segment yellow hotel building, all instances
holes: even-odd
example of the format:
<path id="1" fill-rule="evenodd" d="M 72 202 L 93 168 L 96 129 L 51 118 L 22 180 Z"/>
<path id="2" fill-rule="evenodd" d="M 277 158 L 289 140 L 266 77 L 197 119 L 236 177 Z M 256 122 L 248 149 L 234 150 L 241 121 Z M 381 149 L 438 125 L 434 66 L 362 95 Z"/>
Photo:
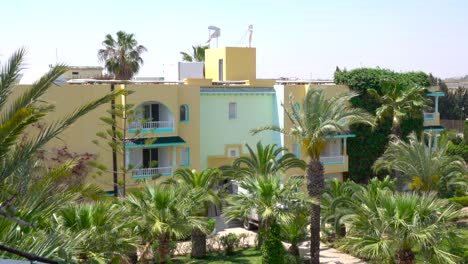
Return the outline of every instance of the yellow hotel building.
<path id="1" fill-rule="evenodd" d="M 77 108 L 81 105 L 108 93 L 113 89 L 126 89 L 134 92 L 130 96 L 116 98 L 116 104 L 133 104 L 142 118 L 151 120 L 147 122 L 135 121 L 124 125 L 120 123 L 119 127 L 125 127 L 127 131 L 126 150 L 125 156 L 126 166 L 132 165 L 133 169 L 126 177 L 126 186 L 130 188 L 138 185 L 137 181 L 157 175 L 170 177 L 178 168 L 187 167 L 198 170 L 230 164 L 235 158 L 247 154 L 245 144 L 253 146 L 260 140 L 264 144 L 276 144 L 287 148 L 301 158 L 305 159 L 305 154 L 296 143 L 278 133 L 272 132 L 264 132 L 253 136 L 249 131 L 257 127 L 272 124 L 287 128 L 291 125 L 285 116 L 281 104 L 288 101 L 291 93 L 298 103 L 302 101 L 308 89 L 323 89 L 327 97 L 348 91 L 348 87 L 327 82 L 289 81 L 261 80 L 256 78 L 256 48 L 237 48 L 225 47 L 205 50 L 205 79 L 188 79 L 178 82 L 147 81 L 119 83 L 118 81 L 80 80 L 70 80 L 66 84 L 52 87 L 42 99 L 55 105 L 56 110 L 47 117 L 50 122 Z M 110 105 L 104 105 L 79 120 L 48 146 L 49 150 L 66 145 L 70 151 L 78 153 L 91 153 L 96 155 L 97 160 L 108 168 L 108 172 L 98 176 L 89 176 L 88 181 L 111 193 L 115 190 L 112 153 L 101 148 L 91 142 L 97 138 L 96 133 L 108 128 L 99 118 L 109 115 Z M 327 176 L 342 179 L 344 173 L 348 171 L 347 140 L 354 135 L 339 135 L 330 138 L 321 158 Z M 439 115 L 437 110 L 439 93 L 432 93 L 436 98 L 435 113 L 425 113 L 426 124 L 436 131 L 439 125 Z M 117 156 L 117 167 L 123 166 L 123 157 Z M 145 138 L 156 138 L 151 144 L 145 144 Z M 142 131 L 143 138 L 134 136 L 136 131 Z M 294 171 L 287 174 L 303 174 L 303 171 Z M 27 86 L 19 86 L 19 90 Z"/>

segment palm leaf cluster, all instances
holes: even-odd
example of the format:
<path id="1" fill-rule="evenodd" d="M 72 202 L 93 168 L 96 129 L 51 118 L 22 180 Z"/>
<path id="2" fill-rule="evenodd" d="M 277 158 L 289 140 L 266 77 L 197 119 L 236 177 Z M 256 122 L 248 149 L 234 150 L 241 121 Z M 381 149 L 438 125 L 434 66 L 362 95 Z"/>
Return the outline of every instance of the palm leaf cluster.
<path id="1" fill-rule="evenodd" d="M 433 145 L 432 137 L 426 137 L 424 134 L 419 140 L 415 133 L 409 135 L 407 142 L 400 140 L 395 137 L 389 144 L 383 155 L 378 159 L 374 165 L 374 169 L 377 171 L 385 170 L 389 171 L 393 170 L 402 173 L 409 184 L 410 189 L 422 191 L 438 191 L 442 194 L 447 190 L 459 188 L 466 190 L 466 185 L 468 174 L 464 160 L 460 157 L 456 156 L 447 155 L 448 141 L 443 139 L 437 147 Z"/>
<path id="2" fill-rule="evenodd" d="M 197 46 L 192 46 L 192 52 L 190 53 L 184 52 L 180 52 L 183 61 L 192 62 L 204 62 L 205 60 L 205 50 L 209 48 L 209 46 L 205 45 L 206 46 L 200 45 L 195 45 Z"/>
<path id="3" fill-rule="evenodd" d="M 457 257 L 445 250 L 442 246 L 444 241 L 449 241 L 454 224 L 453 220 L 458 217 L 458 211 L 446 201 L 437 198 L 436 193 L 394 193 L 384 190 L 378 190 L 375 195 L 368 192 L 359 192 L 354 199 L 361 204 L 355 207 L 355 212 L 349 218 L 347 222 L 350 228 L 345 247 L 355 252 L 360 256 L 372 259 L 392 262 L 395 257 L 399 263 L 409 263 L 404 261 L 414 261 L 414 251 L 419 250 L 430 263 L 455 263 Z"/>
<path id="4" fill-rule="evenodd" d="M 22 250 L 45 256 L 57 254 L 59 249 L 71 248 L 75 245 L 73 240 L 68 241 L 57 239 L 57 237 L 66 237 L 70 234 L 66 232 L 55 232 L 50 223 L 52 214 L 61 208 L 63 204 L 77 199 L 77 190 L 87 191 L 91 188 L 80 186 L 69 186 L 58 184 L 55 181 L 68 175 L 75 164 L 70 162 L 49 170 L 45 168 L 38 161 L 36 155 L 38 151 L 81 117 L 101 105 L 111 101 L 119 92 L 112 93 L 85 104 L 74 111 L 55 121 L 48 120 L 44 128 L 32 135 L 28 133 L 33 124 L 47 119 L 47 114 L 55 108 L 43 100 L 44 95 L 61 75 L 67 70 L 66 66 L 60 64 L 52 68 L 28 88 L 17 87 L 19 74 L 23 68 L 23 63 L 26 51 L 19 48 L 1 68 L 0 73 L 0 227 L 0 241 L 11 246 L 16 246 Z"/>
<path id="5" fill-rule="evenodd" d="M 107 34 L 102 44 L 105 48 L 98 50 L 98 57 L 100 61 L 105 63 L 105 67 L 108 72 L 114 75 L 116 80 L 130 80 L 139 70 L 144 61 L 141 57 L 142 54 L 148 50 L 143 45 L 139 45 L 135 38 L 134 34 L 125 33 L 124 31 L 117 31 L 117 40 L 111 34 Z"/>

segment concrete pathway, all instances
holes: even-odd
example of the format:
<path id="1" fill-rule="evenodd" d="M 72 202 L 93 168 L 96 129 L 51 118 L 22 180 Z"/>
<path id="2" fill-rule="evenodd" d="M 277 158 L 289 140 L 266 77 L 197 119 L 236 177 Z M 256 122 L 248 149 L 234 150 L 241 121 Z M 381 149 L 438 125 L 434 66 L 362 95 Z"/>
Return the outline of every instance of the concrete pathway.
<path id="1" fill-rule="evenodd" d="M 320 256 L 320 263 L 337 264 L 365 264 L 366 262 L 352 256 L 339 251 L 333 248 L 331 248 L 321 243 Z M 247 230 L 241 227 L 234 227 L 232 228 L 226 228 L 216 234 L 216 237 L 222 236 L 231 233 L 238 235 L 243 235 L 244 237 L 241 241 L 241 247 L 255 247 L 256 232 Z M 190 253 L 190 242 L 179 242 L 176 252 L 177 255 L 184 255 Z M 304 242 L 299 245 L 300 255 L 305 258 L 309 255 L 309 242 Z M 207 242 L 209 251 L 214 250 L 220 250 L 221 246 L 215 241 L 217 240 L 209 237 Z M 282 242 L 286 250 L 290 244 Z"/>

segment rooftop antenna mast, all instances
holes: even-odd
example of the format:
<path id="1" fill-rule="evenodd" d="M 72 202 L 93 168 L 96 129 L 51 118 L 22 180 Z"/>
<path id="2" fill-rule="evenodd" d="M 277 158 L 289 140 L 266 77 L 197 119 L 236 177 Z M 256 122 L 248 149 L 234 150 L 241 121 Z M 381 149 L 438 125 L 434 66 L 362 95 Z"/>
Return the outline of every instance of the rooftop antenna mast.
<path id="1" fill-rule="evenodd" d="M 218 39 L 220 36 L 220 28 L 219 28 L 215 26 L 210 26 L 208 27 L 209 33 L 209 38 L 207 42 L 205 43 L 208 43 L 210 48 L 211 48 L 211 40 L 214 38 L 216 38 L 216 47 L 218 47 Z"/>
<path id="2" fill-rule="evenodd" d="M 249 46 L 247 47 L 251 48 L 252 37 L 253 33 L 253 26 L 252 24 L 248 26 L 249 40 Z"/>

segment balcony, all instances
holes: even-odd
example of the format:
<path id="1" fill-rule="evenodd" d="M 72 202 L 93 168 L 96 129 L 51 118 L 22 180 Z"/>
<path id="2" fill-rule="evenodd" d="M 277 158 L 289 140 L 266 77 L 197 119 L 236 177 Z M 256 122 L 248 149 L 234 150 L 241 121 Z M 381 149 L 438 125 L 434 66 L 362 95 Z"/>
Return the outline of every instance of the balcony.
<path id="1" fill-rule="evenodd" d="M 337 156 L 322 156 L 320 157 L 320 161 L 321 161 L 323 165 L 331 165 L 344 164 L 345 162 L 345 156 L 341 155 Z"/>
<path id="2" fill-rule="evenodd" d="M 152 178 L 150 177 L 157 176 L 171 176 L 173 168 L 171 167 L 157 167 L 153 168 L 144 168 L 136 169 L 132 170 L 132 177 L 135 179 Z"/>
<path id="3" fill-rule="evenodd" d="M 143 133 L 154 132 L 174 132 L 174 121 L 156 121 L 142 122 L 136 121 L 129 124 L 129 133 L 136 133 L 137 130 L 139 130 Z"/>

